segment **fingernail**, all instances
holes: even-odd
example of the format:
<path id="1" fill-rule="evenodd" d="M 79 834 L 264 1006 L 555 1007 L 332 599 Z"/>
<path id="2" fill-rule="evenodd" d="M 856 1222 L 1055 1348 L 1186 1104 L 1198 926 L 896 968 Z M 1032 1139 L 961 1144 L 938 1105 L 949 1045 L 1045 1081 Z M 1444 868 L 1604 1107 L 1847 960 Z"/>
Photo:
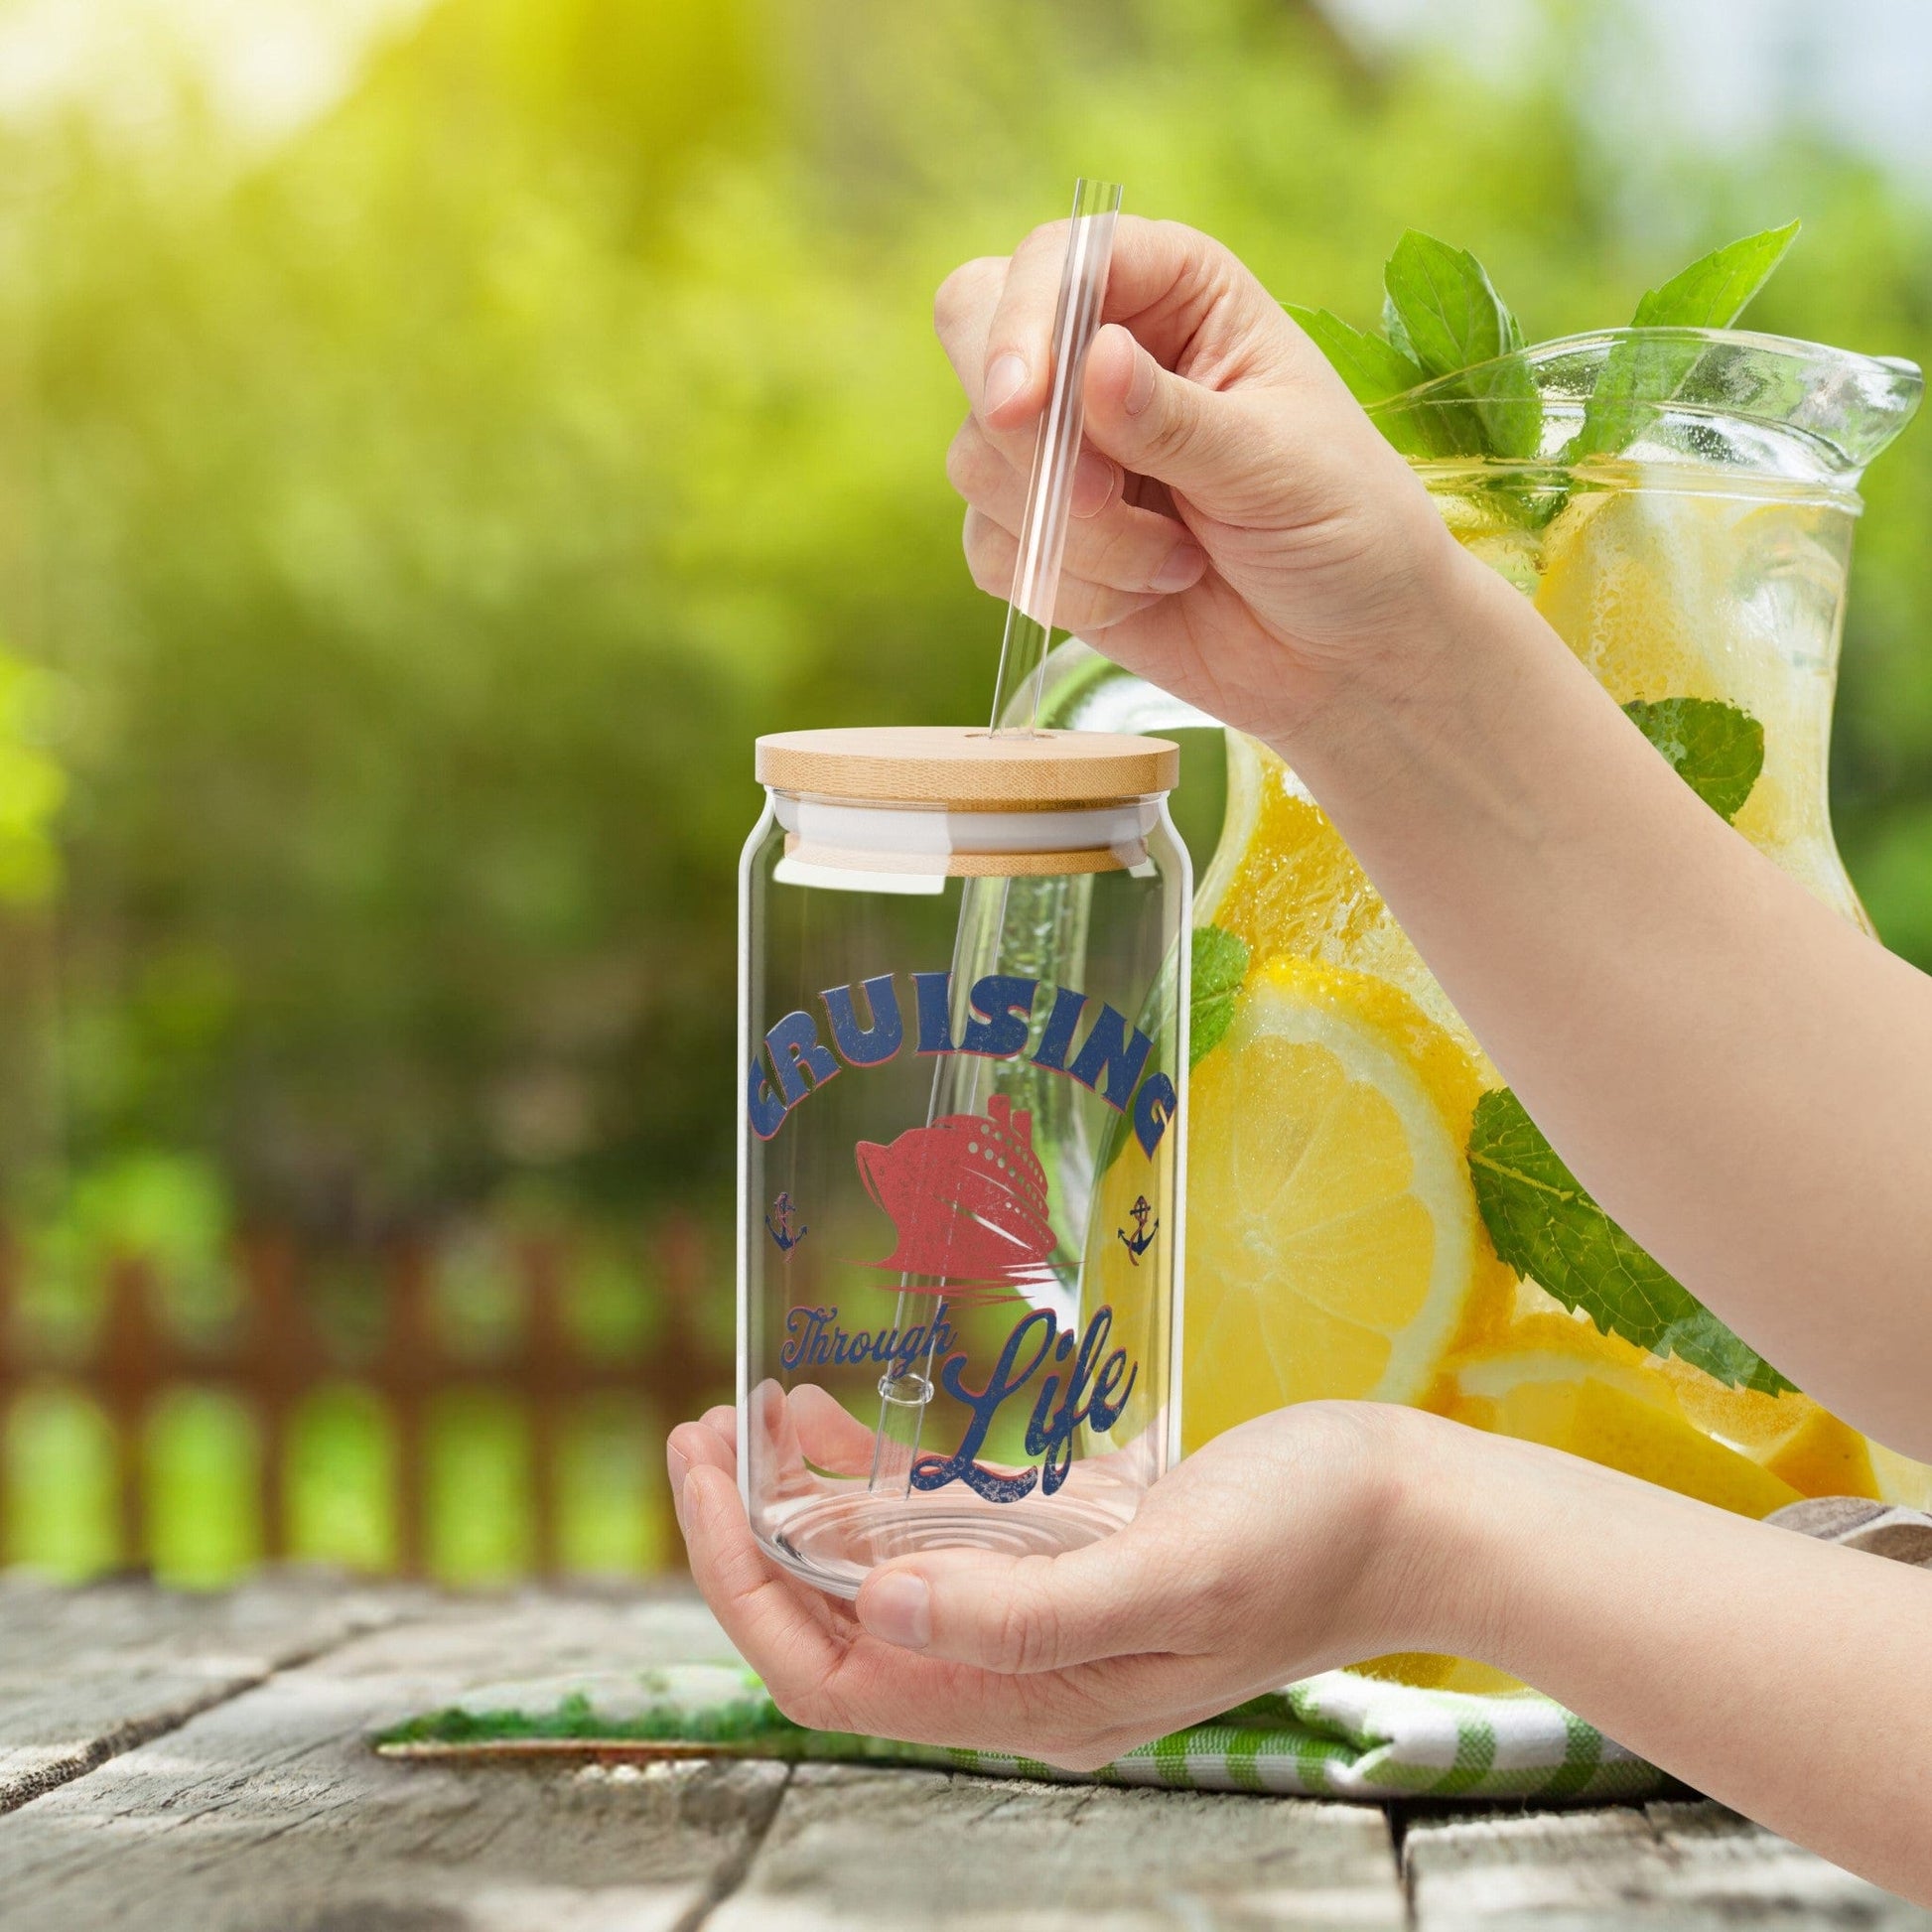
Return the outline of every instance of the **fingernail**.
<path id="1" fill-rule="evenodd" d="M 1134 370 L 1124 404 L 1128 416 L 1137 416 L 1144 411 L 1152 400 L 1155 392 L 1157 369 L 1153 357 L 1137 345 Z"/>
<path id="2" fill-rule="evenodd" d="M 1028 379 L 1028 366 L 1023 356 L 1009 351 L 997 358 L 988 368 L 983 399 L 984 412 L 989 414 L 997 411 L 1021 391 Z"/>
<path id="3" fill-rule="evenodd" d="M 674 1508 L 681 1505 L 682 1493 L 690 1465 L 689 1460 L 673 1444 L 666 1443 L 666 1461 Z"/>
<path id="4" fill-rule="evenodd" d="M 923 1650 L 930 1641 L 930 1591 L 924 1580 L 912 1574 L 890 1574 L 877 1579 L 864 1593 L 860 1608 L 863 1623 L 869 1632 L 884 1641 L 906 1649 Z"/>
<path id="5" fill-rule="evenodd" d="M 1119 474 L 1117 467 L 1110 459 L 1091 449 L 1083 449 L 1076 462 L 1069 503 L 1070 514 L 1078 518 L 1090 518 L 1106 508 L 1113 498 Z"/>
<path id="6" fill-rule="evenodd" d="M 1206 561 L 1204 552 L 1190 540 L 1176 544 L 1149 584 L 1151 589 L 1162 594 L 1175 593 L 1193 585 L 1204 572 Z"/>

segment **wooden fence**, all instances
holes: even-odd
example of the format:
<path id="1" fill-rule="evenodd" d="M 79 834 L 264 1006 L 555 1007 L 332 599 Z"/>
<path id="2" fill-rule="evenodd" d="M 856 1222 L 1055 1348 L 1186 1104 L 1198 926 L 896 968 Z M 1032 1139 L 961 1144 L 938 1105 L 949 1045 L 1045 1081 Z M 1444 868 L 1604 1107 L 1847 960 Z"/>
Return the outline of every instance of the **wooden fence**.
<path id="1" fill-rule="evenodd" d="M 260 1552 L 270 1562 L 290 1555 L 289 1454 L 291 1419 L 307 1396 L 348 1379 L 377 1393 L 392 1425 L 396 1569 L 414 1577 L 429 1569 L 427 1420 L 439 1397 L 471 1390 L 511 1397 L 524 1416 L 533 1572 L 552 1576 L 560 1570 L 559 1442 L 573 1404 L 611 1393 L 641 1399 L 657 1429 L 731 1396 L 732 1368 L 714 1321 L 699 1319 L 699 1297 L 729 1295 L 730 1271 L 694 1223 L 680 1218 L 657 1232 L 651 1292 L 662 1298 L 654 1334 L 635 1360 L 601 1357 L 573 1337 L 564 1315 L 570 1249 L 560 1241 L 529 1239 L 508 1246 L 520 1315 L 512 1345 L 483 1357 L 451 1347 L 432 1307 L 437 1254 L 429 1243 L 402 1242 L 376 1253 L 384 1330 L 372 1352 L 346 1350 L 330 1338 L 303 1290 L 312 1261 L 286 1239 L 259 1235 L 238 1243 L 234 1258 L 240 1312 L 215 1343 L 187 1340 L 165 1316 L 152 1266 L 133 1256 L 109 1262 L 91 1346 L 77 1359 L 24 1342 L 16 1314 L 17 1259 L 0 1247 L 0 1415 L 10 1414 L 15 1396 L 54 1377 L 85 1394 L 105 1417 L 113 1442 L 117 1553 L 123 1567 L 144 1568 L 151 1555 L 145 1431 L 160 1399 L 181 1388 L 220 1389 L 238 1398 L 255 1424 Z M 675 1558 L 682 1546 L 673 1529 L 659 1544 Z M 668 1520 L 668 1499 L 653 1491 Z"/>

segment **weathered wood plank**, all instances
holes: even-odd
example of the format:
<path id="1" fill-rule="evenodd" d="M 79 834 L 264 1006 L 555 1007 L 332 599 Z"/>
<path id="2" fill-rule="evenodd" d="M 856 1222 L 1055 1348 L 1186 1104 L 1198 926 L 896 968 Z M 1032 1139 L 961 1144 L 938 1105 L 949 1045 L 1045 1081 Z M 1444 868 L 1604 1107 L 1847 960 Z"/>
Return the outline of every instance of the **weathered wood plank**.
<path id="1" fill-rule="evenodd" d="M 995 1927 L 1052 1932 L 1103 1925 L 1111 1932 L 1249 1932 L 1249 1928 L 1357 1928 L 1361 1932 L 1398 1932 L 1407 1920 L 1387 1824 L 1380 1811 L 1295 1800 L 1000 1781 L 934 1772 L 807 1765 L 799 1767 L 743 1884 L 706 1922 L 706 1932 L 851 1932 Z"/>
<path id="2" fill-rule="evenodd" d="M 12 1808 L 263 1680 L 274 1670 L 396 1617 L 411 1600 L 404 1592 L 346 1589 L 338 1582 L 282 1575 L 222 1595 L 189 1595 L 130 1581 L 69 1590 L 17 1575 L 0 1578 L 0 1811 Z"/>
<path id="3" fill-rule="evenodd" d="M 597 1665 L 609 1669 L 730 1657 L 720 1631 L 696 1603 L 532 1596 L 507 1602 L 446 1604 L 286 1671 L 0 1819 L 0 1929 L 128 1925 L 149 1932 L 650 1932 L 693 1924 L 743 1867 L 787 1775 L 777 1764 L 507 1768 L 395 1763 L 376 1758 L 365 1740 L 370 1727 L 452 1700 L 478 1684 Z"/>
<path id="4" fill-rule="evenodd" d="M 1534 1926 L 1537 1932 L 1624 1932 L 1631 1928 L 1670 1927 L 1672 1932 L 1731 1932 L 1756 1923 L 1787 1928 L 1868 1928 L 1873 1932 L 1928 1932 L 1932 1915 L 1714 1804 L 1698 1803 L 1412 1823 L 1402 1851 L 1419 1932 L 1497 1932 Z"/>

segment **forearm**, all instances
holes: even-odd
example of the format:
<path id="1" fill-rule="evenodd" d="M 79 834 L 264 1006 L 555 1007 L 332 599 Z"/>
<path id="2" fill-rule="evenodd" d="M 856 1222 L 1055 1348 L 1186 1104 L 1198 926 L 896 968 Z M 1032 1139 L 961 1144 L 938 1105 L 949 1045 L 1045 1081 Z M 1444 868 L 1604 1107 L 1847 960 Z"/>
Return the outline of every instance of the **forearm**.
<path id="1" fill-rule="evenodd" d="M 1932 1297 L 1923 1286 L 1932 1240 L 1932 984 L 1828 911 L 1724 824 L 1669 769 L 1516 592 L 1459 554 L 1445 602 L 1445 632 L 1389 673 L 1364 675 L 1280 748 L 1326 806 L 1438 977 L 1536 1119 L 1603 1206 L 1793 1380 L 1904 1450 L 1932 1453 L 1922 1379 L 1932 1360 Z"/>
<path id="2" fill-rule="evenodd" d="M 1546 1691 L 1620 1742 L 1703 1791 L 1889 1888 L 1932 1903 L 1932 1668 L 1925 1635 L 1932 1622 L 1932 1575 L 1758 1524 L 1536 1446 L 1446 1429 L 1431 1442 L 1428 1479 L 1413 1483 L 1400 1513 L 1418 1631 L 1430 1644 L 1492 1662 Z"/>

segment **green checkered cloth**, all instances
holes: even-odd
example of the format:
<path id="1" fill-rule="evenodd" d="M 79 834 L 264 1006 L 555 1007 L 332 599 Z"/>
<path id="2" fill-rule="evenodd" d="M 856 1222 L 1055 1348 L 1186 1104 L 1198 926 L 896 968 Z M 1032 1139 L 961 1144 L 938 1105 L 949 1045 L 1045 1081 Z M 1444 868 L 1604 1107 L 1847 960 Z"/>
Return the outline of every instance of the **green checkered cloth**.
<path id="1" fill-rule="evenodd" d="M 756 1676 L 740 1668 L 705 1665 L 621 1675 L 583 1675 L 488 1687 L 378 1734 L 377 1749 L 399 1756 L 543 1752 L 727 1755 L 906 1764 L 1047 1780 L 1357 1799 L 1535 1799 L 1545 1804 L 1641 1798 L 1665 1786 L 1665 1775 L 1557 1704 L 1535 1693 L 1489 1696 L 1411 1688 L 1336 1670 L 1251 1701 L 1211 1721 L 1152 1741 L 1091 1773 L 1065 1772 L 1027 1757 L 805 1729 L 780 1714 Z"/>

